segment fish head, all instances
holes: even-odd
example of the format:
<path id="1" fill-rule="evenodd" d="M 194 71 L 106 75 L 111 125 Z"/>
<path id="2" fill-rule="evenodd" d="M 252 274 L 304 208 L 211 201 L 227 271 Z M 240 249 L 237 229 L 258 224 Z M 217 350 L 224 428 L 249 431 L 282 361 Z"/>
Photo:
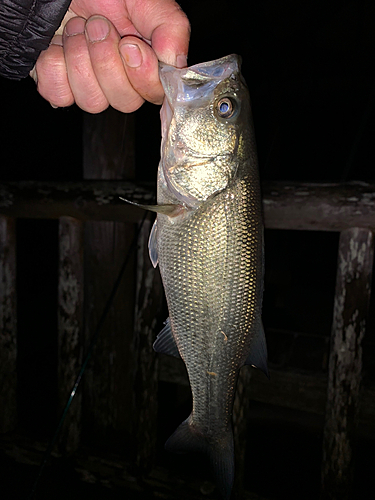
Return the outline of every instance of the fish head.
<path id="1" fill-rule="evenodd" d="M 195 65 L 188 68 L 179 69 L 161 63 L 159 74 L 165 93 L 165 97 L 161 112 L 162 133 L 161 154 L 161 168 L 166 187 L 177 200 L 190 207 L 196 207 L 216 193 L 222 191 L 229 186 L 237 172 L 241 137 L 245 130 L 250 116 L 249 100 L 247 88 L 240 71 L 241 58 L 236 55 L 230 55 L 220 59 Z"/>

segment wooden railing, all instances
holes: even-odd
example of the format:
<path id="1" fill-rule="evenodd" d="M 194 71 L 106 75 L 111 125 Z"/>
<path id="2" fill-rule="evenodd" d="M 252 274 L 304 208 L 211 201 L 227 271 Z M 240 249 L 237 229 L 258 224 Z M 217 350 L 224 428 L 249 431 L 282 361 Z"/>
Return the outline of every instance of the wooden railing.
<path id="1" fill-rule="evenodd" d="M 322 474 L 322 498 L 343 500 L 349 498 L 353 467 L 352 452 L 360 398 L 366 401 L 360 417 L 373 422 L 375 414 L 375 390 L 366 388 L 361 394 L 362 341 L 366 328 L 370 300 L 374 245 L 373 234 L 375 227 L 375 186 L 363 183 L 325 184 L 267 182 L 262 186 L 265 227 L 269 229 L 281 229 L 340 232 L 328 381 L 312 377 L 271 371 L 271 380 L 268 384 L 279 390 L 266 390 L 266 382 L 258 381 L 248 385 L 250 371 L 242 370 L 237 391 L 246 402 L 249 391 L 252 398 L 283 405 L 283 395 L 288 384 L 298 388 L 309 386 L 308 400 L 288 401 L 290 406 L 320 413 L 325 409 L 325 422 Z M 154 199 L 154 185 L 116 181 L 85 181 L 68 183 L 36 182 L 0 183 L 0 382 L 0 431 L 5 432 L 13 428 L 17 420 L 16 409 L 17 380 L 16 375 L 17 346 L 16 333 L 16 258 L 15 218 L 59 218 L 59 292 L 58 299 L 59 321 L 59 390 L 61 403 L 66 400 L 82 360 L 83 282 L 83 222 L 93 220 L 122 221 L 138 224 L 143 214 L 139 209 L 120 200 L 119 196 L 141 203 L 151 203 Z M 147 220 L 138 238 L 134 341 L 136 399 L 134 403 L 137 417 L 137 465 L 145 470 L 150 469 L 155 445 L 157 365 L 152 349 L 157 317 L 161 308 L 162 288 L 159 278 L 150 265 L 146 249 L 150 224 Z M 80 438 L 81 405 L 78 401 L 67 420 L 63 436 L 67 449 L 75 449 Z M 234 412 L 235 430 L 239 458 L 244 454 L 245 442 L 243 438 L 246 414 L 237 400 Z M 161 370 L 161 378 L 171 380 L 171 367 L 166 364 Z M 184 379 L 178 373 L 173 375 L 175 381 Z"/>

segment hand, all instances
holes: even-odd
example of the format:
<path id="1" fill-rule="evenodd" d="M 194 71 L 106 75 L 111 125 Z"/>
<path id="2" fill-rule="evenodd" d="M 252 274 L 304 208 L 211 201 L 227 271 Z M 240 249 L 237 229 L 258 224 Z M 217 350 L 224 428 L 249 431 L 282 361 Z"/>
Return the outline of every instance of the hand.
<path id="1" fill-rule="evenodd" d="M 158 60 L 179 67 L 186 67 L 186 61 L 190 31 L 189 21 L 174 0 L 73 0 L 67 13 L 49 48 L 40 55 L 31 76 L 36 79 L 39 93 L 55 107 L 66 107 L 76 102 L 83 110 L 93 113 L 99 113 L 110 105 L 123 112 L 132 112 L 139 108 L 145 100 L 159 105 L 162 101 L 164 93 L 158 75 Z"/>

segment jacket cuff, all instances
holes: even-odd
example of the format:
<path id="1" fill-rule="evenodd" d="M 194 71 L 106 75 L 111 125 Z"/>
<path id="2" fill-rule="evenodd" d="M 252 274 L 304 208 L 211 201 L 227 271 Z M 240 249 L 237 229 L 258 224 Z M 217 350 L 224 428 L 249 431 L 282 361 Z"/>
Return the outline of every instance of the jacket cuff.
<path id="1" fill-rule="evenodd" d="M 10 79 L 17 80 L 27 77 L 29 73 L 34 66 L 41 51 L 47 49 L 51 40 L 59 26 L 72 0 L 2 0 L 0 4 L 0 75 Z"/>

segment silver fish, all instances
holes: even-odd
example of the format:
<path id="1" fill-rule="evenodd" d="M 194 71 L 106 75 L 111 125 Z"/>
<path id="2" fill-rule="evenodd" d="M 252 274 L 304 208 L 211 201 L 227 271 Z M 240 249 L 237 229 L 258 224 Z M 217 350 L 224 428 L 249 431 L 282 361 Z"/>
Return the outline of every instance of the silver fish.
<path id="1" fill-rule="evenodd" d="M 201 451 L 209 456 L 222 498 L 229 499 L 234 477 L 233 436 L 231 418 L 237 378 L 240 369 L 245 363 L 257 366 L 267 373 L 267 351 L 261 319 L 261 309 L 263 290 L 263 230 L 257 161 L 248 90 L 240 72 L 240 58 L 234 54 L 220 59 L 183 69 L 162 65 L 159 73 L 166 96 L 161 111 L 162 133 L 161 158 L 158 171 L 158 206 L 149 207 L 158 213 L 149 241 L 150 256 L 154 266 L 159 265 L 169 309 L 169 319 L 154 343 L 154 350 L 183 358 L 186 365 L 193 397 L 193 407 L 190 415 L 167 441 L 166 448 L 172 451 Z"/>

